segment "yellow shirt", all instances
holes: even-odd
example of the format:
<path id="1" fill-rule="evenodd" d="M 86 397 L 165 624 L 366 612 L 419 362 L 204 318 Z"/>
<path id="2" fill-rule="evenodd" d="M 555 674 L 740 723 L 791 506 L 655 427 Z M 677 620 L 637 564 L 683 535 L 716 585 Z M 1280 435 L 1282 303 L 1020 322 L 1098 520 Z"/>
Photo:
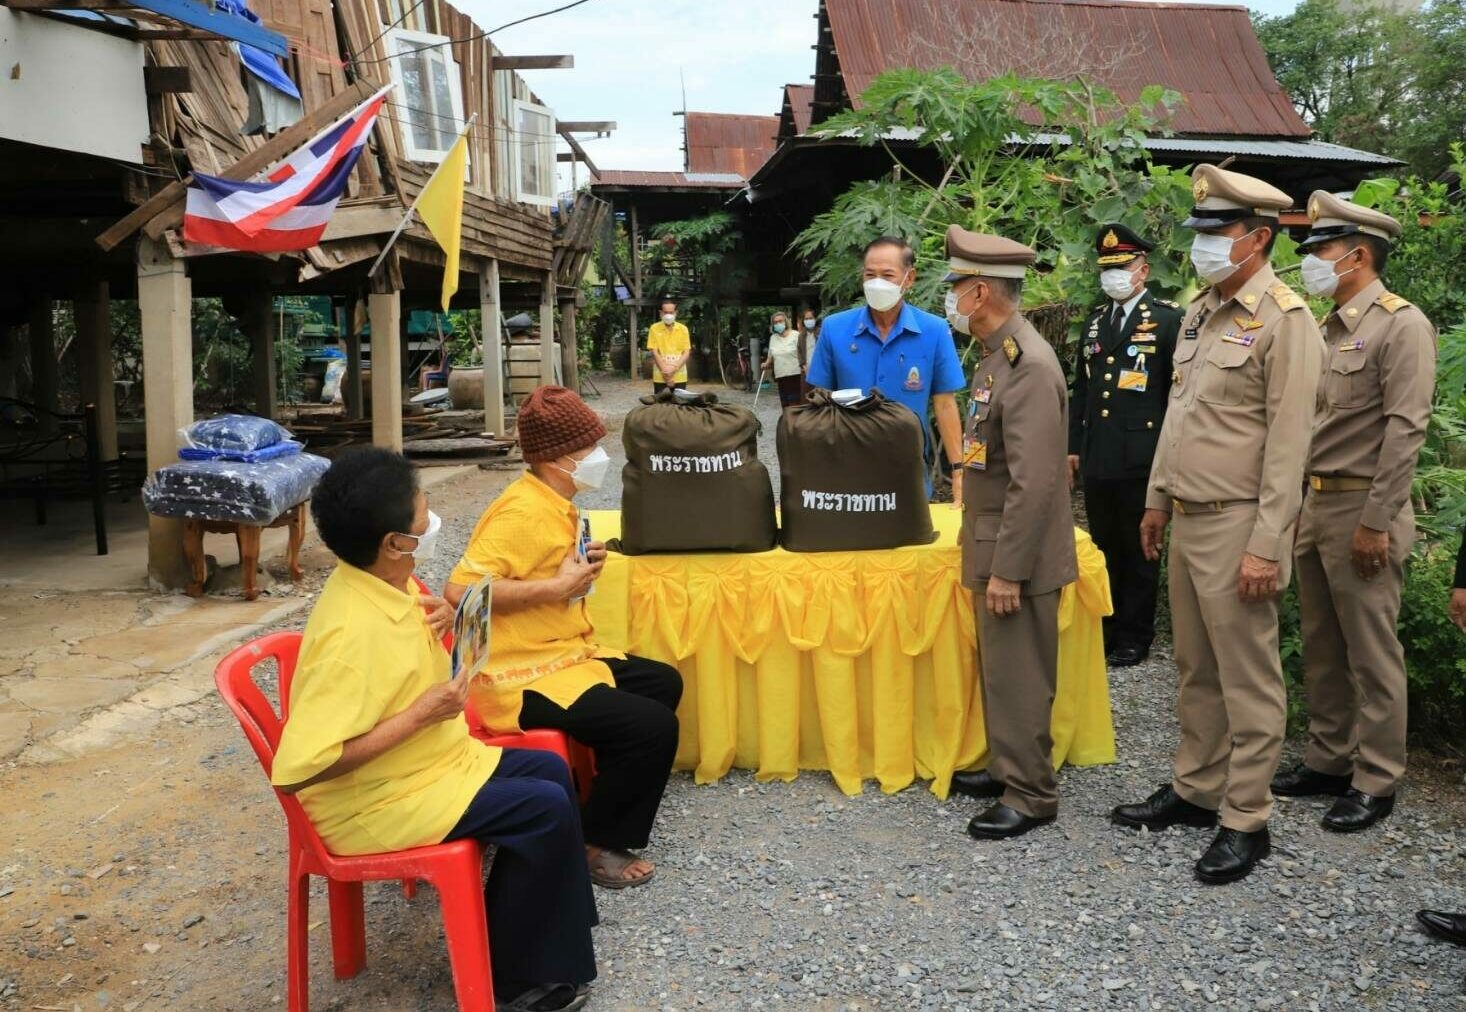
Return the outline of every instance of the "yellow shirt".
<path id="1" fill-rule="evenodd" d="M 306 625 L 271 778 L 274 785 L 300 784 L 338 761 L 345 741 L 360 736 L 409 706 L 429 685 L 449 679 L 449 658 L 440 641 L 432 635 L 416 593 L 409 586 L 400 591 L 362 570 L 341 562 L 328 579 Z M 449 719 L 428 727 L 349 773 L 304 788 L 296 795 L 331 852 L 346 855 L 391 851 L 437 843 L 453 828 L 497 766 L 502 750 L 471 739 L 465 719 Z"/>
<path id="2" fill-rule="evenodd" d="M 647 349 L 667 356 L 683 354 L 691 350 L 690 334 L 687 327 L 681 322 L 674 322 L 670 327 L 659 321 L 649 327 L 647 339 Z M 688 379 L 686 363 L 672 377 L 673 383 L 685 383 Z M 660 376 L 658 372 L 654 377 L 660 383 Z"/>
<path id="3" fill-rule="evenodd" d="M 496 733 L 516 733 L 524 690 L 530 689 L 567 708 L 596 683 L 615 686 L 608 667 L 594 658 L 624 658 L 597 645 L 585 601 L 547 603 L 506 614 L 494 609 L 490 618 L 490 662 L 471 690 L 473 703 L 485 725 Z M 579 513 L 575 505 L 527 471 L 507 488 L 478 520 L 463 557 L 448 578 L 450 583 L 469 587 L 488 573 L 495 578 L 527 581 L 553 578 L 579 536 Z"/>

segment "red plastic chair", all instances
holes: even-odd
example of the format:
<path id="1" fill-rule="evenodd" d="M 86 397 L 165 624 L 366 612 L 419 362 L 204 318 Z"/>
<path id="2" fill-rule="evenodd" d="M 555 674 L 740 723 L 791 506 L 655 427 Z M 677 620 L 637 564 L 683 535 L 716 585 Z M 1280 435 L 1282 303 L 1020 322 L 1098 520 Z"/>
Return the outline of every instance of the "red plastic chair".
<path id="1" fill-rule="evenodd" d="M 588 799 L 591 783 L 595 772 L 593 751 L 562 732 L 548 729 L 538 729 L 520 733 L 495 735 L 484 724 L 470 699 L 465 708 L 465 717 L 472 736 L 486 744 L 509 748 L 531 748 L 554 752 L 560 755 L 570 769 L 582 804 Z M 454 640 L 451 628 L 441 637 L 444 648 L 451 656 Z M 421 593 L 432 594 L 431 588 L 415 573 L 412 579 Z M 410 885 L 404 882 L 404 889 L 410 899 L 413 894 Z"/>
<path id="2" fill-rule="evenodd" d="M 482 849 L 476 841 L 466 840 L 374 855 L 336 856 L 328 852 L 297 798 L 275 791 L 286 816 L 289 839 L 287 938 L 287 1006 L 290 1012 L 308 1012 L 309 875 L 327 878 L 334 971 L 337 979 L 353 978 L 366 964 L 362 882 L 384 880 L 428 881 L 438 891 L 459 1010 L 493 1012 L 494 1004 L 488 935 L 482 886 Z M 216 667 L 215 682 L 224 700 L 235 715 L 268 778 L 285 717 L 302 635 L 296 632 L 278 632 L 253 641 L 229 653 Z M 279 716 L 252 679 L 253 666 L 272 657 L 278 665 Z"/>

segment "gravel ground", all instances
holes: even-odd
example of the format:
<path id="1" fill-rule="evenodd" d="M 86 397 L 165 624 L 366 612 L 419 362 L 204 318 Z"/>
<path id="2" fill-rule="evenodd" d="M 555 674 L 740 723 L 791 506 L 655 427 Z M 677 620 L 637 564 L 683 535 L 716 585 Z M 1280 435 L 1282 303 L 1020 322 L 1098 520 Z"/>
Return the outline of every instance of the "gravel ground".
<path id="1" fill-rule="evenodd" d="M 1009 843 L 975 843 L 963 832 L 978 803 L 960 798 L 941 804 L 920 784 L 890 797 L 873 788 L 847 799 L 822 772 L 807 772 L 792 784 L 758 784 L 747 770 L 700 788 L 685 774 L 674 774 L 648 855 L 661 869 L 649 887 L 597 895 L 603 922 L 595 935 L 600 968 L 590 1008 L 601 1010 L 1194 1010 L 1466 1010 L 1459 951 L 1416 932 L 1411 915 L 1419 906 L 1465 909 L 1462 769 L 1446 759 L 1415 754 L 1400 808 L 1382 827 L 1348 838 L 1321 831 L 1322 801 L 1281 801 L 1273 825 L 1275 855 L 1244 883 L 1204 887 L 1190 873 L 1210 834 L 1196 829 L 1137 835 L 1108 825 L 1111 806 L 1143 797 L 1166 778 L 1175 738 L 1173 662 L 1160 650 L 1146 664 L 1111 674 L 1120 763 L 1061 772 L 1062 809 L 1057 823 Z M 281 816 L 233 719 L 213 695 L 171 711 L 156 730 L 125 747 L 54 766 L 1 767 L 7 817 L 0 856 L 0 1010 L 256 1010 L 283 1006 L 285 838 Z M 432 889 L 407 903 L 393 882 L 367 886 L 368 967 L 354 980 L 332 980 L 324 890 L 317 883 L 311 914 L 313 1008 L 419 1012 L 454 1009 L 451 979 Z M 441 584 L 482 509 L 514 475 L 481 470 L 432 491 L 444 524 L 441 546 L 425 575 Z M 620 416 L 642 388 L 607 380 L 596 408 Z M 314 547 L 306 553 L 307 593 L 318 589 L 331 560 Z M 774 402 L 761 399 L 766 461 L 773 464 Z M 619 481 L 586 505 L 615 506 Z"/>
<path id="2" fill-rule="evenodd" d="M 1455 826 L 1463 804 L 1459 770 L 1421 767 L 1395 815 L 1379 829 L 1350 838 L 1324 832 L 1318 825 L 1324 802 L 1280 800 L 1273 826 L 1275 856 L 1243 884 L 1216 888 L 1196 883 L 1190 868 L 1211 837 L 1199 829 L 1137 835 L 1108 825 L 1112 805 L 1142 798 L 1167 778 L 1175 738 L 1173 661 L 1160 651 L 1145 664 L 1111 674 L 1120 763 L 1062 773 L 1060 821 L 1012 843 L 976 843 L 964 831 L 978 803 L 958 797 L 942 804 L 921 786 L 887 797 L 872 786 L 859 798 L 841 796 L 827 776 L 810 772 L 791 784 L 758 784 L 746 770 L 699 788 L 686 773 L 674 776 L 648 856 L 660 865 L 659 879 L 647 888 L 599 896 L 604 921 L 596 936 L 602 971 L 592 1005 L 599 1008 L 984 1009 L 1466 1009 L 1457 951 L 1415 931 L 1412 912 L 1422 906 L 1466 908 L 1461 882 L 1463 839 Z M 608 418 L 613 481 L 578 500 L 590 508 L 617 508 L 620 500 L 620 416 L 634 405 L 644 386 L 598 378 L 604 396 L 589 401 Z M 778 481 L 773 442 L 779 407 L 771 388 L 759 398 L 760 454 Z M 466 516 L 445 520 L 439 580 L 473 524 Z M 734 403 L 751 403 L 753 396 L 709 387 Z"/>

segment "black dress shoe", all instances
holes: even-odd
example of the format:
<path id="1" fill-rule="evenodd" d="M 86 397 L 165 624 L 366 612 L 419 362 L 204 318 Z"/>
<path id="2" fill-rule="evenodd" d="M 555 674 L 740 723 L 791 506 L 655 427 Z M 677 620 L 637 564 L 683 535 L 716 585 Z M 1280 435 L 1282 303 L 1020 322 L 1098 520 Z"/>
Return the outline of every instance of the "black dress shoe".
<path id="1" fill-rule="evenodd" d="M 968 833 L 975 838 L 995 840 L 1007 839 L 1019 836 L 1035 828 L 1055 821 L 1055 816 L 1035 817 L 1028 816 L 1006 805 L 999 803 L 972 819 L 968 826 Z"/>
<path id="2" fill-rule="evenodd" d="M 1271 851 L 1269 830 L 1265 828 L 1251 833 L 1223 827 L 1194 868 L 1198 879 L 1207 884 L 1223 884 L 1239 880 L 1247 876 L 1258 861 L 1269 856 Z"/>
<path id="3" fill-rule="evenodd" d="M 1133 645 L 1123 645 L 1115 648 L 1109 655 L 1107 659 L 1110 665 L 1114 667 L 1126 667 L 1138 665 L 1148 657 L 1148 649 Z"/>
<path id="4" fill-rule="evenodd" d="M 951 782 L 951 790 L 975 798 L 996 798 L 1001 796 L 1005 789 L 1003 784 L 995 780 L 987 770 L 954 773 Z"/>
<path id="5" fill-rule="evenodd" d="M 1162 787 L 1141 803 L 1117 806 L 1112 812 L 1112 821 L 1120 825 L 1132 828 L 1164 829 L 1176 825 L 1210 827 L 1216 824 L 1217 812 L 1196 805 L 1180 797 L 1169 784 Z"/>
<path id="6" fill-rule="evenodd" d="M 1466 915 L 1426 910 L 1419 910 L 1416 915 L 1417 920 L 1430 935 L 1466 947 Z"/>
<path id="7" fill-rule="evenodd" d="M 1271 783 L 1271 790 L 1274 795 L 1286 797 L 1329 796 L 1342 796 L 1350 787 L 1351 777 L 1347 775 L 1331 775 L 1316 771 L 1301 763 L 1288 772 L 1275 775 Z"/>
<path id="8" fill-rule="evenodd" d="M 1391 813 L 1394 807 L 1394 795 L 1378 797 L 1351 788 L 1339 798 L 1322 818 L 1322 824 L 1325 829 L 1342 833 L 1359 831 L 1368 828 Z"/>

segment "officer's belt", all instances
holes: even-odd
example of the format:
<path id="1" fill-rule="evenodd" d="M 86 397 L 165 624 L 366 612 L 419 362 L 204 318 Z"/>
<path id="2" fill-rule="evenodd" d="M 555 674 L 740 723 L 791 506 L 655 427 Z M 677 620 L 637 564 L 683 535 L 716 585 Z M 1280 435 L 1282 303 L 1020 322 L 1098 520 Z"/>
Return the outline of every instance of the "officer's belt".
<path id="1" fill-rule="evenodd" d="M 1257 504 L 1258 500 L 1254 499 L 1241 499 L 1200 502 L 1186 501 L 1172 498 L 1171 502 L 1174 512 L 1185 515 L 1216 513 L 1235 506 Z"/>
<path id="2" fill-rule="evenodd" d="M 1370 478 L 1309 475 L 1309 484 L 1311 489 L 1317 492 L 1333 492 L 1366 491 L 1372 488 L 1374 480 Z"/>

